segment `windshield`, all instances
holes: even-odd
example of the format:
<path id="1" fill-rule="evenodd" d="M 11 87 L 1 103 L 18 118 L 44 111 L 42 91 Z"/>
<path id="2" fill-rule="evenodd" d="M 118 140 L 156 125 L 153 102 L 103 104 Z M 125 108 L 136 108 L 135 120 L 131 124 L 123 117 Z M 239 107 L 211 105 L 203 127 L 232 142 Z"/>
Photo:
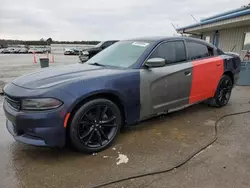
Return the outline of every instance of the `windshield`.
<path id="1" fill-rule="evenodd" d="M 122 41 L 114 44 L 99 53 L 90 59 L 88 60 L 88 64 L 92 64 L 97 63 L 101 65 L 108 66 L 118 67 L 123 68 L 127 68 L 135 63 L 146 49 L 149 47 L 150 43 L 146 42 L 126 41 Z"/>
<path id="2" fill-rule="evenodd" d="M 101 42 L 96 45 L 94 46 L 97 47 L 101 47 L 101 45 L 105 42 Z"/>

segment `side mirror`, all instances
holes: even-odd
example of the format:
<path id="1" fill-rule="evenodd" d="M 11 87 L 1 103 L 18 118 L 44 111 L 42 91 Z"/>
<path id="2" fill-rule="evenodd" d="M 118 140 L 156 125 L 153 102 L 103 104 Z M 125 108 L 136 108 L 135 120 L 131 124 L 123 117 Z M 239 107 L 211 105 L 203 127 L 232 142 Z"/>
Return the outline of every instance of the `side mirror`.
<path id="1" fill-rule="evenodd" d="M 162 67 L 166 65 L 166 60 L 162 58 L 150 58 L 152 59 L 148 59 L 145 64 L 147 67 L 151 68 L 158 67 Z"/>
<path id="2" fill-rule="evenodd" d="M 81 63 L 86 63 L 84 62 L 88 61 L 89 57 L 83 55 L 79 55 L 80 64 Z"/>

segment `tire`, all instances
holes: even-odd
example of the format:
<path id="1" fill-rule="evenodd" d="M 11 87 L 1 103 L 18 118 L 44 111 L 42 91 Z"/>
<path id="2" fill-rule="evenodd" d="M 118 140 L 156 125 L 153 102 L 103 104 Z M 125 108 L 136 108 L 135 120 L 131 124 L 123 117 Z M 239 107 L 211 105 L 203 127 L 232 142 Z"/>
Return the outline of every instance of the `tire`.
<path id="1" fill-rule="evenodd" d="M 85 153 L 94 153 L 99 152 L 109 147 L 114 141 L 119 134 L 122 123 L 122 118 L 121 113 L 119 109 L 116 104 L 109 100 L 105 99 L 95 99 L 90 101 L 89 101 L 82 105 L 76 112 L 73 117 L 69 128 L 69 132 L 70 140 L 72 145 L 77 151 Z"/>
<path id="2" fill-rule="evenodd" d="M 233 87 L 233 83 L 230 77 L 226 75 L 223 75 L 218 84 L 217 89 L 215 93 L 214 97 L 208 100 L 207 99 L 207 104 L 211 106 L 219 108 L 227 105 L 228 101 L 230 100 L 231 92 Z"/>

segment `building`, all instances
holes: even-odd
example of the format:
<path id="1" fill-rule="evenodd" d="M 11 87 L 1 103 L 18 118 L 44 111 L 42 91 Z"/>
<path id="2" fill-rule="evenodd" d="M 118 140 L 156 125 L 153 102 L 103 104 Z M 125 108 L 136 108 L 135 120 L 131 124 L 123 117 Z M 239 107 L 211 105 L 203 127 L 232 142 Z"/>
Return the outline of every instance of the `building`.
<path id="1" fill-rule="evenodd" d="M 228 51 L 239 53 L 242 59 L 248 57 L 246 55 L 248 50 L 250 50 L 250 4 L 234 10 L 233 10 L 215 15 L 207 18 L 203 19 L 198 23 L 183 27 L 177 28 L 177 32 L 181 34 L 189 34 L 193 36 L 201 38 L 213 44 L 221 49 L 226 52 L 230 52 Z M 250 59 L 250 54 L 249 57 Z"/>

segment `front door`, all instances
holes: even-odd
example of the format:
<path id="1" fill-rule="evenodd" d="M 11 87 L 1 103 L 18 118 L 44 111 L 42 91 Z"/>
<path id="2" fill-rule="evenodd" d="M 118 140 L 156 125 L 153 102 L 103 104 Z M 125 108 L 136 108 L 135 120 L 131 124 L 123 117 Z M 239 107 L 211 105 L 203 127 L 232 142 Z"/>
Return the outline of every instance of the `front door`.
<path id="1" fill-rule="evenodd" d="M 173 41 L 161 43 L 154 51 L 149 58 L 162 58 L 166 59 L 166 66 L 162 67 L 153 68 L 145 69 L 141 69 L 140 74 L 140 89 L 141 107 L 140 114 L 141 120 L 149 116 L 174 108 L 187 104 L 188 104 L 190 91 L 192 80 L 192 62 L 186 62 L 186 52 L 183 40 L 179 40 L 177 41 Z"/>

